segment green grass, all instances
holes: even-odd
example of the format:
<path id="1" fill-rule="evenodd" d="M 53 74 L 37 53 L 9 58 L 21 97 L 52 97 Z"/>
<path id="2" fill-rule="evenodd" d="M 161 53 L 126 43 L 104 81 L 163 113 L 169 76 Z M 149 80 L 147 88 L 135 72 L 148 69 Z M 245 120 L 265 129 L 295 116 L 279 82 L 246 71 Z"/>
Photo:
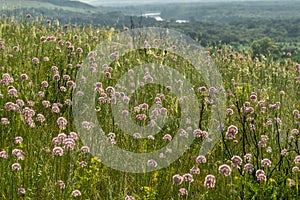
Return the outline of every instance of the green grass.
<path id="1" fill-rule="evenodd" d="M 104 40 L 117 32 L 99 28 L 70 26 L 66 29 L 54 23 L 45 25 L 45 19 L 25 19 L 15 24 L 12 19 L 2 18 L 0 26 L 0 77 L 5 84 L 0 85 L 0 117 L 2 121 L 0 125 L 0 151 L 8 152 L 8 158 L 0 158 L 0 199 L 124 199 L 128 194 L 138 199 L 287 199 L 299 199 L 299 172 L 292 172 L 292 168 L 300 164 L 294 162 L 295 157 L 300 154 L 298 146 L 299 134 L 294 134 L 294 140 L 290 139 L 292 129 L 299 129 L 299 120 L 293 111 L 299 109 L 300 83 L 296 81 L 300 74 L 296 69 L 297 63 L 287 57 L 277 62 L 269 58 L 255 59 L 247 52 L 243 54 L 232 51 L 230 47 L 224 46 L 221 53 L 218 49 L 207 49 L 220 72 L 224 83 L 226 94 L 226 106 L 234 111 L 232 115 L 226 115 L 224 129 L 217 144 L 206 156 L 207 163 L 197 163 L 195 159 L 199 155 L 199 151 L 204 138 L 196 138 L 188 150 L 178 159 L 167 167 L 156 171 L 141 174 L 137 174 L 118 171 L 107 166 L 98 158 L 89 153 L 83 153 L 81 149 L 83 145 L 80 138 L 74 139 L 75 145 L 73 150 L 65 150 L 62 156 L 54 156 L 52 151 L 56 147 L 65 145 L 53 143 L 53 139 L 63 132 L 70 137 L 70 132 L 77 132 L 72 113 L 72 107 L 66 102 L 72 99 L 73 88 L 68 86 L 67 74 L 73 82 L 79 70 L 76 66 L 81 65 L 91 51 Z M 103 124 L 106 133 L 112 132 L 116 134 L 116 143 L 120 148 L 141 153 L 146 151 L 150 152 L 169 144 L 161 138 L 167 133 L 175 137 L 177 132 L 181 108 L 175 96 L 167 93 L 164 87 L 148 84 L 144 88 L 140 88 L 130 96 L 129 115 L 134 122 L 143 126 L 145 122 L 135 121 L 134 107 L 147 102 L 151 108 L 158 91 L 165 94 L 166 99 L 162 99 L 162 105 L 168 110 L 169 120 L 154 140 L 136 139 L 126 134 L 113 119 L 109 103 L 96 103 L 98 121 Z M 197 93 L 198 88 L 206 85 L 190 64 L 175 55 L 164 56 L 164 51 L 149 49 L 149 51 L 134 51 L 112 63 L 111 79 L 99 76 L 105 94 L 110 98 L 105 89 L 110 86 L 114 86 L 120 76 L 143 61 L 170 65 L 191 80 L 198 99 L 201 130 L 208 131 L 212 105 L 208 103 L 210 92 Z M 182 175 L 189 173 L 192 166 L 199 167 L 201 173 L 193 175 L 194 182 L 185 181 L 179 185 L 173 183 L 172 177 L 176 174 Z M 227 128 L 232 124 L 239 128 L 235 140 L 225 140 Z M 16 103 L 18 99 L 23 100 L 25 105 L 20 107 L 20 111 L 10 111 L 4 106 L 9 102 Z M 205 177 L 212 173 L 216 179 L 216 186 L 208 190 L 204 185 Z M 218 168 L 223 164 L 228 164 L 232 171 L 228 177 L 219 173 Z M 240 156 L 244 162 L 237 168 L 231 167 L 232 156 Z M 265 171 L 266 181 L 258 181 L 255 173 L 259 168 Z M 11 153 L 15 148 L 23 151 L 24 159 L 19 159 Z M 58 118 L 63 116 L 67 121 L 66 127 L 59 127 L 57 123 Z M 36 112 L 30 119 L 25 116 L 26 106 Z M 53 65 L 57 67 L 61 80 L 54 81 Z M 250 173 L 244 171 L 244 167 L 247 162 L 253 165 L 254 171 Z M 261 161 L 265 158 L 272 160 L 271 167 L 263 167 Z M 18 92 L 18 96 L 9 96 L 8 91 L 12 85 Z M 178 196 L 180 187 L 188 190 L 188 196 Z M 13 171 L 11 166 L 15 163 L 19 163 L 22 169 Z M 36 118 L 37 114 L 42 114 L 45 118 L 45 122 L 39 122 Z M 13 142 L 18 135 L 24 139 L 19 145 Z M 253 108 L 253 113 L 248 114 L 244 113 L 245 106 Z M 245 153 L 251 153 L 253 157 L 250 161 L 244 159 Z M 82 196 L 76 197 L 71 194 L 75 190 L 80 190 Z M 268 106 L 280 101 L 280 107 L 272 109 Z M 259 147 L 265 137 L 269 136 L 265 147 Z M 64 189 L 56 185 L 59 179 L 65 183 Z M 21 80 L 20 76 L 26 72 L 29 80 Z M 18 194 L 18 188 L 25 188 L 25 195 Z M 43 101 L 50 101 L 51 107 L 43 107 Z M 42 87 L 41 81 L 48 81 L 49 87 Z M 290 152 L 285 156 L 281 155 L 283 148 Z M 251 101 L 250 96 L 256 94 L 257 101 Z M 33 63 L 32 58 L 39 58 L 39 63 Z M 52 112 L 58 105 L 60 112 Z M 67 42 L 71 43 L 72 49 L 66 46 Z M 149 115 L 150 110 L 140 112 Z M 5 125 L 5 117 L 11 122 Z M 35 105 L 27 104 L 31 99 Z M 65 44 L 59 44 L 59 40 L 63 40 Z M 83 52 L 78 52 L 77 48 L 82 48 Z M 32 120 L 36 126 L 30 127 Z M 257 104 L 264 101 L 264 106 Z M 40 40 L 46 38 L 45 43 Z M 273 123 L 266 123 L 271 119 Z M 96 36 L 99 40 L 93 40 Z"/>

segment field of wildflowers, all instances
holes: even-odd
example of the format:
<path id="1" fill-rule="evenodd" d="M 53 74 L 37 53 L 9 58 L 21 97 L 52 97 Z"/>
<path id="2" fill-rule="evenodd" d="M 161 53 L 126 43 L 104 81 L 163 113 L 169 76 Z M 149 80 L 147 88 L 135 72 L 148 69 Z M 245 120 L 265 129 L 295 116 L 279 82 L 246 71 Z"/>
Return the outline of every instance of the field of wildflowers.
<path id="1" fill-rule="evenodd" d="M 20 22 L 2 15 L 0 26 L 0 119 L 0 199 L 141 199 L 145 200 L 166 199 L 299 199 L 299 178 L 300 156 L 299 143 L 300 117 L 300 64 L 293 62 L 287 53 L 285 60 L 275 61 L 267 57 L 252 58 L 251 52 L 239 53 L 226 46 L 219 49 L 213 48 L 206 50 L 206 56 L 212 59 L 222 75 L 226 96 L 226 115 L 225 122 L 220 128 L 221 134 L 216 146 L 206 155 L 198 155 L 201 144 L 209 135 L 208 128 L 213 103 L 211 97 L 217 88 L 209 88 L 199 76 L 194 77 L 193 68 L 175 55 L 166 56 L 164 51 L 152 49 L 145 44 L 145 49 L 125 55 L 110 55 L 116 60 L 109 65 L 101 66 L 94 65 L 88 70 L 92 72 L 101 68 L 105 73 L 93 87 L 97 94 L 95 106 L 99 123 L 107 135 L 107 143 L 137 153 L 150 152 L 163 147 L 173 140 L 178 131 L 181 107 L 186 99 L 178 99 L 172 94 L 172 87 L 163 87 L 153 84 L 142 84 L 129 97 L 118 91 L 117 81 L 120 75 L 127 72 L 133 77 L 135 72 L 130 68 L 140 64 L 141 59 L 158 64 L 162 63 L 171 65 L 186 76 L 192 78 L 193 91 L 198 97 L 200 119 L 196 129 L 190 130 L 181 130 L 180 135 L 185 137 L 187 131 L 191 131 L 196 139 L 181 157 L 167 167 L 146 173 L 131 173 L 119 171 L 106 166 L 100 159 L 90 153 L 90 147 L 83 144 L 77 132 L 72 113 L 73 93 L 76 89 L 76 74 L 83 66 L 86 58 L 93 62 L 97 56 L 93 51 L 100 42 L 109 38 L 119 31 L 112 29 L 103 29 L 90 27 L 78 27 L 72 24 L 60 25 L 54 20 L 49 20 L 27 14 Z M 137 125 L 144 126 L 152 122 L 160 115 L 170 117 L 157 135 L 144 138 L 137 132 L 131 136 L 123 132 L 112 116 L 111 104 L 115 102 L 117 97 L 128 103 L 130 109 L 122 111 L 122 115 L 133 120 Z M 156 160 L 148 160 L 148 167 L 156 168 L 158 164 Z M 87 129 L 94 127 L 92 123 L 86 122 L 81 125 Z M 152 78 L 147 72 L 144 78 L 146 82 Z M 176 149 L 167 149 L 167 155 Z M 187 117 L 186 124 L 193 124 Z M 159 109 L 151 109 L 153 104 Z M 161 154 L 161 160 L 166 155 Z"/>

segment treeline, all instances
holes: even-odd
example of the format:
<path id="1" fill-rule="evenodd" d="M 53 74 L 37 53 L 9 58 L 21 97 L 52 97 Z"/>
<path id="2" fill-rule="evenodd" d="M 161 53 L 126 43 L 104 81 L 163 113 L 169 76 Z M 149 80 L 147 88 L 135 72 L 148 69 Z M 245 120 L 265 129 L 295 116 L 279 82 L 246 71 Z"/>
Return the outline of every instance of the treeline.
<path id="1" fill-rule="evenodd" d="M 31 8 L 33 9 L 19 9 L 2 11 L 8 18 L 13 16 L 20 20 L 24 19 L 27 12 L 34 16 L 41 16 L 45 19 L 55 20 L 56 19 L 62 24 L 75 24 L 78 26 L 86 26 L 90 25 L 97 26 L 113 27 L 121 30 L 125 27 L 132 28 L 158 26 L 160 27 L 171 28 L 184 33 L 196 40 L 204 47 L 213 46 L 219 46 L 227 44 L 238 50 L 249 49 L 255 51 L 250 47 L 253 47 L 253 43 L 268 38 L 275 46 L 276 51 L 263 50 L 265 53 L 269 52 L 277 58 L 280 58 L 284 52 L 286 53 L 290 52 L 295 60 L 300 62 L 300 57 L 298 53 L 300 49 L 300 17 L 298 18 L 264 19 L 262 18 L 258 20 L 256 19 L 241 21 L 237 20 L 226 23 L 222 23 L 213 21 L 200 21 L 190 18 L 190 22 L 181 24 L 177 23 L 173 19 L 169 19 L 162 22 L 158 22 L 151 18 L 147 18 L 136 16 L 130 16 L 118 11 L 99 12 L 92 11 L 83 13 L 69 10 L 41 8 L 37 9 Z"/>

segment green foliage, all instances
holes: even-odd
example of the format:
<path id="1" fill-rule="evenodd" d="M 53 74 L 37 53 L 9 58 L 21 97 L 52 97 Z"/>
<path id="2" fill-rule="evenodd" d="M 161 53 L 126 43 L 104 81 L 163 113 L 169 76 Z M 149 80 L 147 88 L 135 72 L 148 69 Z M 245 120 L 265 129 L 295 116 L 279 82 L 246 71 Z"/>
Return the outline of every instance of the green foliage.
<path id="1" fill-rule="evenodd" d="M 266 37 L 260 40 L 255 40 L 251 45 L 252 50 L 253 52 L 253 56 L 262 56 L 260 55 L 266 56 L 270 56 L 274 57 L 278 56 L 279 52 L 279 49 L 271 38 Z"/>

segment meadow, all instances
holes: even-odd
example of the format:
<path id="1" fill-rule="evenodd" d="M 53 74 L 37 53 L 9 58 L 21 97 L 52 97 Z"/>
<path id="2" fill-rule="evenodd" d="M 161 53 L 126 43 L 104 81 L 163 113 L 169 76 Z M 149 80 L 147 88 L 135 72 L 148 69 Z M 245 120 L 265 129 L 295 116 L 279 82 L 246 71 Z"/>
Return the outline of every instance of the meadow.
<path id="1" fill-rule="evenodd" d="M 152 48 L 145 43 L 142 49 L 123 55 L 112 55 L 113 61 L 107 66 L 97 66 L 97 56 L 93 50 L 102 42 L 127 29 L 121 30 L 98 28 L 91 26 L 79 27 L 73 24 L 60 25 L 57 21 L 27 14 L 19 22 L 12 17 L 1 16 L 0 31 L 0 116 L 1 120 L 0 153 L 0 199 L 139 199 L 143 200 L 168 199 L 299 199 L 299 174 L 300 156 L 299 143 L 300 117 L 300 64 L 292 60 L 290 53 L 284 54 L 280 60 L 273 60 L 271 56 L 252 57 L 251 51 L 240 53 L 225 45 L 220 48 L 206 48 L 205 53 L 216 65 L 222 77 L 225 91 L 218 91 L 208 85 L 187 61 L 160 49 Z M 93 148 L 85 145 L 79 137 L 73 114 L 73 102 L 74 94 L 84 96 L 78 92 L 78 72 L 86 66 L 84 62 L 87 58 L 91 62 L 96 62 L 88 70 L 92 73 L 97 70 L 104 71 L 93 89 L 96 93 L 95 108 L 97 119 L 107 136 L 107 143 L 137 153 L 151 152 L 167 145 L 179 134 L 182 138 L 189 134 L 194 136 L 194 141 L 181 157 L 166 167 L 145 173 L 132 173 L 117 170 L 106 165 L 89 151 Z M 185 99 L 177 99 L 170 88 L 146 82 L 153 77 L 145 72 L 145 83 L 127 97 L 116 84 L 122 74 L 127 73 L 135 77 L 132 68 L 144 62 L 169 65 L 191 80 L 192 86 L 198 102 L 199 120 L 195 122 L 186 117 L 186 124 L 193 124 L 196 128 L 178 131 Z M 129 109 L 121 113 L 143 128 L 161 115 L 168 115 L 168 119 L 157 135 L 142 138 L 140 132 L 129 136 L 114 120 L 111 106 L 119 98 L 127 102 Z M 223 124 L 219 127 L 220 135 L 214 148 L 206 155 L 198 154 L 202 143 L 211 136 L 209 124 L 214 106 L 213 97 L 215 92 L 223 92 L 226 96 L 226 116 Z M 155 169 L 160 162 L 150 159 L 146 165 Z M 93 124 L 87 122 L 82 124 L 86 129 L 93 128 Z M 165 154 L 171 153 L 177 149 L 169 149 Z"/>

